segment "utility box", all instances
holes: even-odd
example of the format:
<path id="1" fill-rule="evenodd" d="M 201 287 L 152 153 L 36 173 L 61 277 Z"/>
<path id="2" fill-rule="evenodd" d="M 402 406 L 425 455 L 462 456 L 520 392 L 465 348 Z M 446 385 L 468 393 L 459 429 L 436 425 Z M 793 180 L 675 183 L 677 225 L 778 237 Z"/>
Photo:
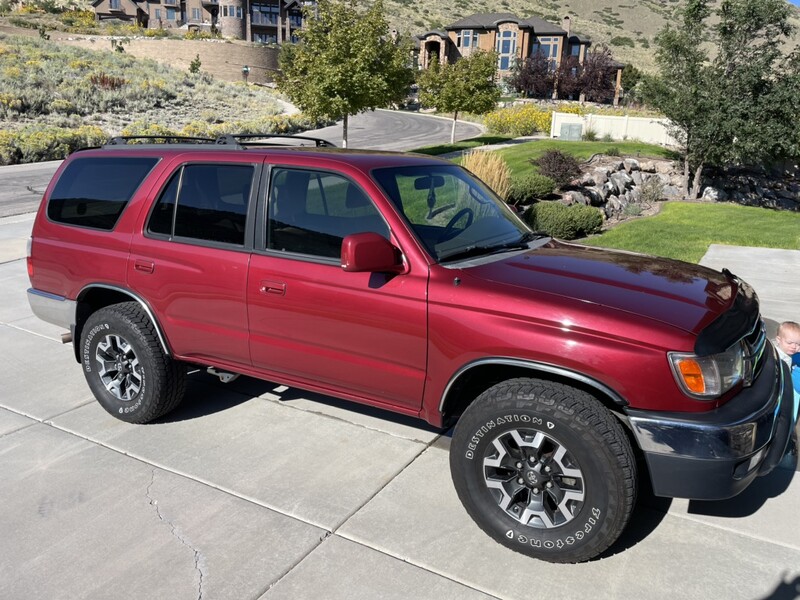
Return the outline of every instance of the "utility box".
<path id="1" fill-rule="evenodd" d="M 566 141 L 580 141 L 582 138 L 582 124 L 578 123 L 566 123 L 561 125 L 559 139 Z"/>

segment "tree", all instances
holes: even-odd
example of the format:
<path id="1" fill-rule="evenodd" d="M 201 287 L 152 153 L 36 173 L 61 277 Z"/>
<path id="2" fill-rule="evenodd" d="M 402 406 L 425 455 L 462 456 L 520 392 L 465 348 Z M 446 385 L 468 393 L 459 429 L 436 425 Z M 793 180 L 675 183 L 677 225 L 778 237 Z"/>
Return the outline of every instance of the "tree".
<path id="1" fill-rule="evenodd" d="M 797 61 L 782 54 L 781 45 L 792 32 L 788 20 L 790 8 L 784 0 L 723 0 L 717 12 L 719 23 L 712 27 L 707 22 L 712 13 L 707 0 L 688 0 L 681 10 L 681 20 L 676 28 L 668 25 L 656 38 L 656 62 L 660 72 L 657 76 L 643 78 L 644 97 L 673 122 L 672 133 L 681 143 L 684 157 L 684 195 L 693 199 L 699 196 L 703 170 L 707 165 L 720 166 L 732 163 L 768 162 L 799 154 L 796 121 L 800 92 Z M 710 40 L 716 48 L 715 58 L 711 60 L 697 40 Z"/>
<path id="2" fill-rule="evenodd" d="M 535 53 L 534 55 L 522 61 L 517 62 L 507 83 L 518 92 L 522 93 L 529 97 L 552 97 L 556 74 L 552 66 L 552 61 L 541 53 Z"/>
<path id="3" fill-rule="evenodd" d="M 601 102 L 607 102 L 614 98 L 615 84 L 615 70 L 610 50 L 605 45 L 601 45 L 588 52 L 585 56 L 579 72 L 579 88 L 588 101 Z"/>
<path id="4" fill-rule="evenodd" d="M 437 60 L 418 76 L 420 101 L 422 105 L 432 107 L 441 112 L 454 113 L 451 133 L 451 143 L 455 143 L 455 132 L 459 112 L 470 112 L 476 114 L 483 114 L 494 109 L 500 96 L 500 91 L 495 84 L 497 56 L 494 52 L 476 52 L 467 57 L 461 58 L 451 65 L 439 65 Z"/>
<path id="5" fill-rule="evenodd" d="M 414 76 L 409 66 L 410 44 L 396 41 L 390 37 L 388 23 L 384 17 L 382 0 L 376 0 L 367 11 L 359 12 L 356 0 L 319 0 L 312 13 L 308 7 L 304 9 L 306 26 L 298 32 L 299 44 L 283 44 L 279 60 L 281 72 L 276 78 L 277 87 L 305 113 L 312 117 L 330 118 L 343 121 L 343 147 L 347 147 L 349 116 L 397 102 L 405 98 Z"/>
<path id="6" fill-rule="evenodd" d="M 577 97 L 581 92 L 581 73 L 582 69 L 577 56 L 568 56 L 562 60 L 557 70 L 555 81 L 558 97 L 563 98 Z"/>

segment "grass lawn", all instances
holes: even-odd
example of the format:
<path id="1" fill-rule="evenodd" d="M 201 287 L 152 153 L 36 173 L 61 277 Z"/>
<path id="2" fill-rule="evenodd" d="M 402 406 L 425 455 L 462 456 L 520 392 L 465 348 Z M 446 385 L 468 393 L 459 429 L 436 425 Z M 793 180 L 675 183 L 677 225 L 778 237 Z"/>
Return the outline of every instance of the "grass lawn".
<path id="1" fill-rule="evenodd" d="M 498 144 L 506 142 L 514 138 L 508 136 L 486 135 L 460 141 L 453 144 L 443 144 L 423 147 L 415 150 L 413 152 L 435 156 L 452 152 L 468 150 L 477 147 L 492 144 Z"/>
<path id="2" fill-rule="evenodd" d="M 640 159 L 653 158 L 677 158 L 673 152 L 660 146 L 631 141 L 609 142 L 564 141 L 547 139 L 522 143 L 499 151 L 501 156 L 505 159 L 514 176 L 521 176 L 535 171 L 536 167 L 530 163 L 528 159 L 535 159 L 541 156 L 546 150 L 560 150 L 566 154 L 570 154 L 580 161 L 588 160 L 593 154 L 608 154 L 609 150 L 618 152 L 622 156 Z"/>
<path id="3" fill-rule="evenodd" d="M 717 204 L 669 202 L 662 207 L 660 214 L 622 224 L 606 232 L 580 241 L 588 245 L 621 249 L 678 259 L 698 263 L 712 243 L 743 246 L 794 249 L 800 249 L 800 213 L 781 211 L 723 203 Z"/>

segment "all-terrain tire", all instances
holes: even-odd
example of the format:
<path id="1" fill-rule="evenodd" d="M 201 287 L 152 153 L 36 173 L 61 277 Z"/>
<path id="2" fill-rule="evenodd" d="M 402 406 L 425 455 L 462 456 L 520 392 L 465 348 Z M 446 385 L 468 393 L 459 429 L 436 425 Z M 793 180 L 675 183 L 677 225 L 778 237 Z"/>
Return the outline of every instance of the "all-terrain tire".
<path id="1" fill-rule="evenodd" d="M 508 548 L 545 561 L 563 563 L 581 562 L 596 557 L 614 543 L 628 523 L 635 502 L 636 484 L 635 461 L 629 441 L 619 422 L 597 399 L 582 391 L 559 383 L 525 378 L 505 381 L 488 389 L 469 406 L 458 422 L 453 436 L 450 454 L 451 473 L 458 496 L 470 515 L 487 534 Z"/>
<path id="2" fill-rule="evenodd" d="M 183 398 L 185 390 L 186 372 L 185 365 L 170 358 L 163 350 L 152 322 L 137 302 L 128 302 L 108 306 L 93 313 L 83 327 L 80 340 L 80 353 L 83 370 L 88 384 L 98 402 L 111 414 L 121 420 L 132 423 L 147 423 L 169 412 L 178 406 Z"/>

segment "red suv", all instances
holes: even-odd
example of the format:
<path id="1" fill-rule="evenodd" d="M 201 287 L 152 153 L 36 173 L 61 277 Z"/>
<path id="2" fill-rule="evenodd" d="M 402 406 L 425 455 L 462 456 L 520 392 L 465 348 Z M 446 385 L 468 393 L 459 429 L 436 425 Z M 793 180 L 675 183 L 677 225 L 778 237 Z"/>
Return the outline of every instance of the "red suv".
<path id="1" fill-rule="evenodd" d="M 31 309 L 42 319 L 66 327 L 91 390 L 105 410 L 127 422 L 146 423 L 176 408 L 183 396 L 187 366 L 201 366 L 225 380 L 243 374 L 415 416 L 442 428 L 455 424 L 449 460 L 455 487 L 470 516 L 495 540 L 517 551 L 553 562 L 576 562 L 598 556 L 616 540 L 630 518 L 639 479 L 648 479 L 656 495 L 708 499 L 729 498 L 775 467 L 786 450 L 794 423 L 791 388 L 764 330 L 754 290 L 733 275 L 685 263 L 564 243 L 532 231 L 482 183 L 453 163 L 420 155 L 338 150 L 319 140 L 300 139 L 313 147 L 286 147 L 230 137 L 211 142 L 199 140 L 136 144 L 123 139 L 69 156 L 49 184 L 34 225 L 28 258 Z"/>

